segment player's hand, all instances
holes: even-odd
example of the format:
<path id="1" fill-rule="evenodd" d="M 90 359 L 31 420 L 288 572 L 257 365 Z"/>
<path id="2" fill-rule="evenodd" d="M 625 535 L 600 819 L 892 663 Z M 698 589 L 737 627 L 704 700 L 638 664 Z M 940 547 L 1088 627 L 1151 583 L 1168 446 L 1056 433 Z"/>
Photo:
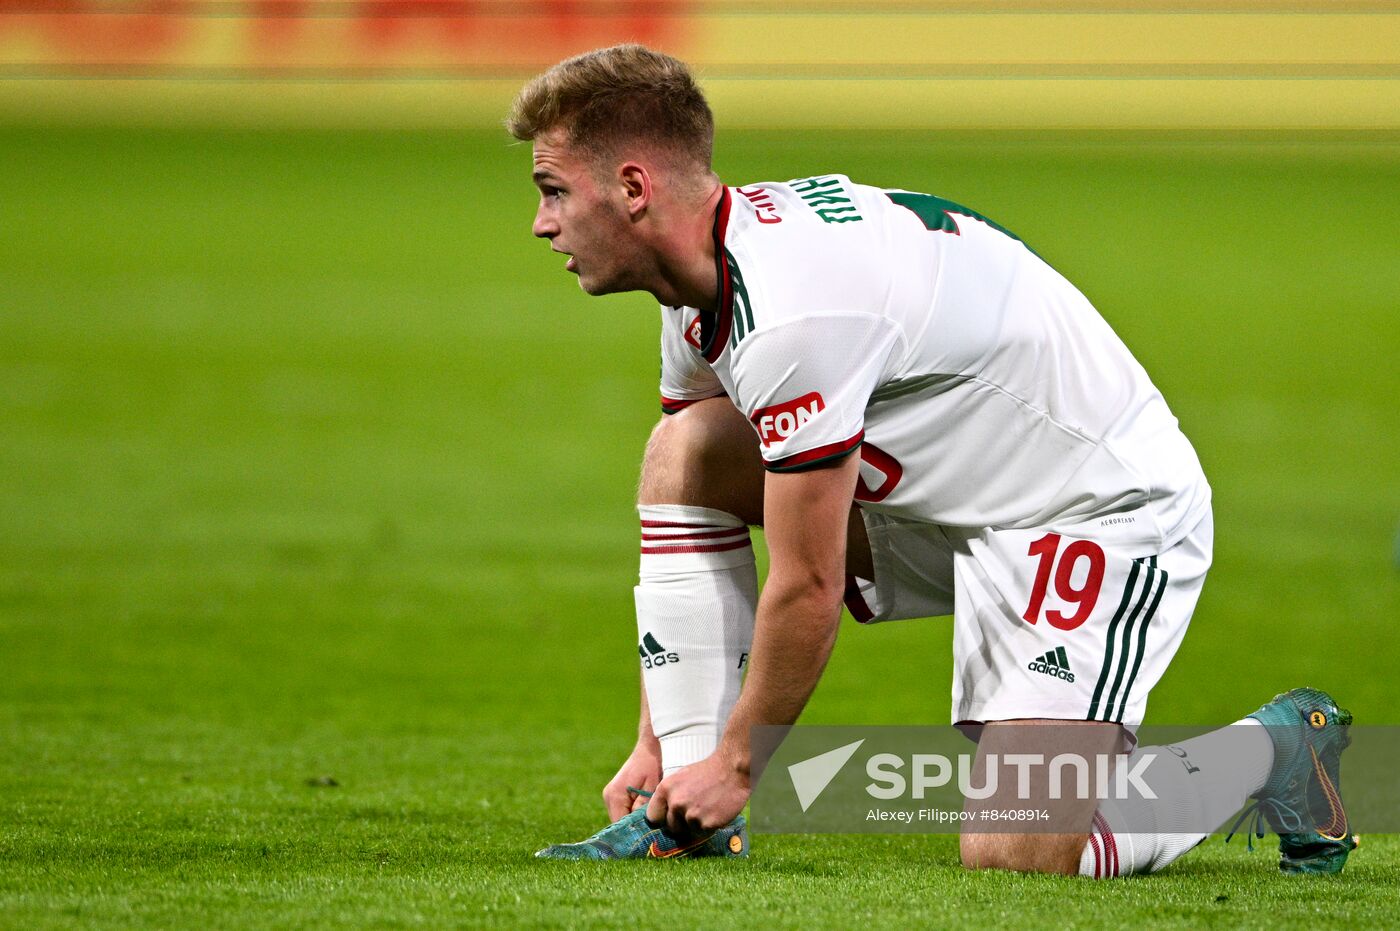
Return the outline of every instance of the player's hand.
<path id="1" fill-rule="evenodd" d="M 640 740 L 629 757 L 601 793 L 611 821 L 616 821 L 637 808 L 646 805 L 647 798 L 630 791 L 628 787 L 651 791 L 661 782 L 662 766 L 658 742 L 653 739 L 649 741 Z"/>
<path id="2" fill-rule="evenodd" d="M 737 769 L 720 751 L 703 760 L 675 772 L 659 784 L 647 807 L 647 820 L 654 825 L 663 824 L 670 833 L 678 837 L 711 832 L 728 824 L 741 812 L 749 797 L 751 789 L 748 774 Z"/>

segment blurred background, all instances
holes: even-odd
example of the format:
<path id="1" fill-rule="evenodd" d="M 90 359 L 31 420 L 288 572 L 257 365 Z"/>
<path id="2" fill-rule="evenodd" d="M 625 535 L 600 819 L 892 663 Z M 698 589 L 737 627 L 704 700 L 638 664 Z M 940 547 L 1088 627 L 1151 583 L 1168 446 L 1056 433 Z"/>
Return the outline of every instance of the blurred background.
<path id="1" fill-rule="evenodd" d="M 521 82 L 564 56 L 619 41 L 644 41 L 694 63 L 718 115 L 717 169 L 730 185 L 840 171 L 862 182 L 946 195 L 1008 226 L 1085 291 L 1150 371 L 1198 449 L 1216 493 L 1217 563 L 1182 651 L 1151 700 L 1150 724 L 1223 724 L 1296 684 L 1334 688 L 1362 721 L 1398 723 L 1400 448 L 1400 7 L 1366 0 L 963 0 L 742 2 L 407 0 L 0 0 L 0 863 L 0 918 L 19 927 L 69 920 L 204 925 L 211 908 L 230 924 L 607 920 L 617 896 L 648 903 L 629 917 L 695 924 L 711 894 L 679 875 L 662 894 L 627 872 L 580 882 L 531 870 L 529 851 L 600 826 L 598 792 L 629 750 L 636 719 L 634 475 L 656 416 L 657 313 L 645 294 L 588 299 L 530 228 L 529 146 L 512 145 L 500 123 Z M 952 673 L 946 620 L 846 629 L 805 721 L 842 724 L 946 722 Z M 852 904 L 926 923 L 880 891 L 831 881 L 783 898 L 794 922 L 819 925 Z M 796 839 L 771 838 L 768 879 L 822 871 Z M 858 847 L 871 876 L 903 864 L 916 837 Z M 1034 895 L 1017 914 L 1045 925 L 1065 920 L 1066 899 Z M 929 862 L 954 864 L 953 840 L 940 838 Z"/>
<path id="2" fill-rule="evenodd" d="M 495 123 L 522 79 L 570 54 L 622 41 L 641 41 L 686 59 L 701 72 L 723 125 L 733 128 L 867 125 L 937 128 L 1085 128 L 1394 131 L 1400 111 L 1394 80 L 1400 67 L 1400 32 L 1394 3 L 1383 0 L 910 0 L 758 2 L 731 0 L 6 0 L 0 4 L 0 60 L 4 113 L 56 118 L 139 118 L 151 121 L 446 126 Z"/>

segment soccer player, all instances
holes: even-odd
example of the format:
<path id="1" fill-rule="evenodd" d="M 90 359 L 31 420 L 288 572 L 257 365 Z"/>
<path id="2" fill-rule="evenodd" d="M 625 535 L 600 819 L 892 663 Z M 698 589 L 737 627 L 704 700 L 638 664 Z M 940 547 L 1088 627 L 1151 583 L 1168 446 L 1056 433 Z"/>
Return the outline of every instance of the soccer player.
<path id="1" fill-rule="evenodd" d="M 954 627 L 953 723 L 980 726 L 979 757 L 1017 752 L 1028 722 L 1063 723 L 1063 742 L 1084 754 L 1162 754 L 1163 748 L 1131 748 L 1149 696 L 1180 644 L 1212 558 L 1211 493 L 1194 450 L 1148 375 L 1085 297 L 1016 236 L 974 211 L 931 194 L 871 187 L 834 172 L 781 183 L 724 186 L 711 169 L 713 115 L 684 63 L 640 46 L 624 45 L 570 58 L 529 82 L 516 100 L 507 128 L 533 145 L 533 177 L 541 195 L 532 233 L 549 241 L 588 295 L 644 290 L 661 302 L 661 419 L 645 451 L 640 486 L 641 562 L 636 604 L 643 685 L 637 746 L 603 794 L 614 823 L 584 842 L 552 846 L 539 855 L 569 859 L 748 853 L 743 810 L 750 793 L 750 727 L 796 722 L 833 649 L 843 599 L 860 622 L 952 614 Z M 1131 815 L 1090 798 L 1055 801 L 1072 832 L 962 835 L 965 866 L 1106 876 L 1155 871 L 1190 849 L 1252 797 L 1280 838 L 1284 870 L 1335 873 L 1355 844 L 1339 805 L 1322 825 L 1308 814 L 1317 785 L 1334 783 L 1350 717 L 1327 694 L 1304 688 L 1275 698 L 1238 725 L 1170 748 L 1190 764 L 1155 768 L 1155 800 Z M 764 526 L 771 567 L 759 597 L 748 526 Z"/>

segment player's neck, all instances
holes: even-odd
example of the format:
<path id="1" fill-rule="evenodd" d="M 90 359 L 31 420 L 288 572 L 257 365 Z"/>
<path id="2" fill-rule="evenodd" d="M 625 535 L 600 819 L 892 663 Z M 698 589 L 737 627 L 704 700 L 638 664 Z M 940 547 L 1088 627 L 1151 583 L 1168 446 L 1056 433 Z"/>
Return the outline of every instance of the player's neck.
<path id="1" fill-rule="evenodd" d="M 716 181 L 714 188 L 705 198 L 700 207 L 687 209 L 673 222 L 665 225 L 666 231 L 656 250 L 657 280 L 651 292 L 659 303 L 669 306 L 686 306 L 709 311 L 717 311 L 718 274 L 716 266 L 716 249 L 713 232 L 715 212 L 722 198 L 723 186 Z"/>

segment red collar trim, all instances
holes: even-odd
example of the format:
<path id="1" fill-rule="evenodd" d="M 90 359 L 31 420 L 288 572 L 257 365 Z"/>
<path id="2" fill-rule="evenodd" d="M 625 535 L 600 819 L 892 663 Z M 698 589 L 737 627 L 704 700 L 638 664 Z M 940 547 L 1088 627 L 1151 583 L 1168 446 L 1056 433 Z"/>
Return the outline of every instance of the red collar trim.
<path id="1" fill-rule="evenodd" d="M 717 302 L 717 312 L 713 314 L 702 312 L 702 353 L 706 361 L 712 364 L 717 361 L 729 339 L 733 315 L 732 308 L 733 294 L 732 283 L 724 244 L 731 209 L 731 195 L 728 187 L 723 187 L 721 198 L 716 208 L 714 226 L 714 241 L 716 268 L 718 281 Z"/>

